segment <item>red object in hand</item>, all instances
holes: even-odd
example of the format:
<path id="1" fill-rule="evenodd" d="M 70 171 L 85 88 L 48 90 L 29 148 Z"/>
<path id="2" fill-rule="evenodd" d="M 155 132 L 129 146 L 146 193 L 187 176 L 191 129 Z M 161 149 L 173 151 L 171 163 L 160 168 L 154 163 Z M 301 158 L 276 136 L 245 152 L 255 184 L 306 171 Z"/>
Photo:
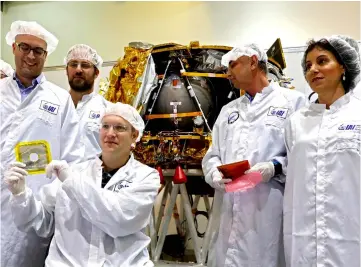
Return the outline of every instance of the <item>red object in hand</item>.
<path id="1" fill-rule="evenodd" d="M 156 169 L 158 171 L 160 178 L 160 182 L 161 184 L 165 184 L 165 181 L 161 166 L 157 166 Z"/>
<path id="2" fill-rule="evenodd" d="M 243 161 L 241 161 L 223 165 L 217 167 L 219 171 L 223 174 L 224 178 L 229 178 L 233 180 L 243 175 L 244 175 L 245 171 L 249 170 L 250 169 L 250 165 L 247 159 Z"/>
<path id="3" fill-rule="evenodd" d="M 225 191 L 228 192 L 233 192 L 246 191 L 253 188 L 257 185 L 262 181 L 262 176 L 260 172 L 252 172 L 247 174 L 246 174 L 234 179 L 229 184 L 228 182 L 225 186 Z"/>
<path id="4" fill-rule="evenodd" d="M 175 170 L 175 175 L 174 173 L 173 180 L 174 184 L 180 184 L 185 183 L 187 182 L 187 178 L 182 168 L 178 165 Z"/>

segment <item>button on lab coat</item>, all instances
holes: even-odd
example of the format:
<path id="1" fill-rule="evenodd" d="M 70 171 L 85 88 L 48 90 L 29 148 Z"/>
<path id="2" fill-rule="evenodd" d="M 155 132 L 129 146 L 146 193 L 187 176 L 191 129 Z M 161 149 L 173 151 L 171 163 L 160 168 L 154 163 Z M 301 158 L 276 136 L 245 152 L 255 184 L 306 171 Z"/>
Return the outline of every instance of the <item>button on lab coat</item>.
<path id="1" fill-rule="evenodd" d="M 48 245 L 50 240 L 40 238 L 33 233 L 25 234 L 17 230 L 13 222 L 9 205 L 10 192 L 4 181 L 4 173 L 9 163 L 15 161 L 15 147 L 18 142 L 41 140 L 46 140 L 50 147 L 52 159 L 66 160 L 71 163 L 77 161 L 83 157 L 84 149 L 81 139 L 81 133 L 79 129 L 79 121 L 71 97 L 67 91 L 49 82 L 43 77 L 38 86 L 21 102 L 20 91 L 16 82 L 11 76 L 0 81 L 0 118 L 1 122 L 0 127 L 1 136 L 0 141 L 1 164 L 0 168 L 1 178 L 1 266 L 13 267 L 31 267 L 43 265 Z M 27 186 L 31 188 L 36 196 L 40 187 L 51 182 L 44 174 L 28 175 Z"/>
<path id="2" fill-rule="evenodd" d="M 280 175 L 267 183 L 261 183 L 254 188 L 245 192 L 227 193 L 220 193 L 217 189 L 214 197 L 224 201 L 214 211 L 213 217 L 215 226 L 212 232 L 208 266 L 213 267 L 227 266 L 274 267 L 279 267 L 278 261 L 279 253 L 283 253 L 282 240 L 282 221 L 283 187 L 275 180 L 284 181 L 284 176 Z M 286 162 L 286 149 L 284 143 L 284 122 L 296 110 L 305 105 L 305 96 L 301 93 L 280 87 L 277 83 L 272 83 L 257 94 L 251 104 L 247 96 L 242 96 L 223 107 L 213 128 L 212 139 L 212 144 L 202 162 L 203 169 L 206 181 L 212 185 L 212 173 L 217 171 L 217 166 L 243 160 L 248 160 L 252 166 L 259 162 L 266 162 L 275 159 L 285 166 Z"/>
<path id="3" fill-rule="evenodd" d="M 321 266 L 360 267 L 360 159 L 361 107 L 361 102 L 350 93 L 338 99 L 328 110 L 321 104 L 311 104 L 309 108 L 303 108 L 293 116 L 287 124 L 285 129 L 289 163 L 287 171 L 287 176 L 284 200 L 284 235 L 286 262 L 289 267 L 297 266 L 302 267 Z"/>
<path id="4" fill-rule="evenodd" d="M 75 165 L 71 177 L 62 183 L 58 180 L 42 188 L 40 194 L 40 201 L 36 200 L 29 189 L 22 197 L 12 198 L 12 211 L 16 225 L 24 231 L 36 231 L 40 236 L 49 237 L 55 231 L 50 248 L 49 255 L 46 261 L 46 267 L 66 267 L 70 266 L 77 267 L 94 266 L 115 267 L 147 267 L 154 266 L 150 260 L 147 249 L 150 239 L 145 233 L 145 228 L 149 222 L 151 211 L 160 185 L 158 172 L 134 159 L 133 154 L 127 163 L 116 172 L 104 188 L 101 188 L 102 176 L 102 161 L 98 158 Z"/>

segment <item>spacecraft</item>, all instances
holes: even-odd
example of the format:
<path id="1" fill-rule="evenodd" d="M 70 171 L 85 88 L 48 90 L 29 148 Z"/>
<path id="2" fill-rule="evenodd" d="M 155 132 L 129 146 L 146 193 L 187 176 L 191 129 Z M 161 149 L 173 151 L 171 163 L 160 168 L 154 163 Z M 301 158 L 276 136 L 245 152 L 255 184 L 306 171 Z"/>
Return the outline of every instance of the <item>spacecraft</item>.
<path id="1" fill-rule="evenodd" d="M 221 65 L 221 59 L 223 55 L 232 49 L 232 47 L 215 45 L 202 45 L 197 41 L 193 41 L 188 45 L 169 43 L 156 45 L 140 42 L 132 42 L 125 49 L 124 57 L 120 59 L 110 72 L 108 89 L 104 94 L 105 98 L 112 102 L 122 102 L 132 105 L 140 112 L 146 125 L 143 137 L 134 151 L 135 158 L 150 166 L 162 166 L 162 168 L 174 168 L 180 165 L 184 168 L 190 168 L 201 169 L 201 161 L 212 142 L 211 134 L 213 125 L 222 107 L 242 94 L 242 90 L 235 89 L 227 78 L 227 69 Z M 291 88 L 291 80 L 284 75 L 283 71 L 286 66 L 280 39 L 277 39 L 267 52 L 268 60 L 269 79 L 279 82 L 281 86 Z"/>

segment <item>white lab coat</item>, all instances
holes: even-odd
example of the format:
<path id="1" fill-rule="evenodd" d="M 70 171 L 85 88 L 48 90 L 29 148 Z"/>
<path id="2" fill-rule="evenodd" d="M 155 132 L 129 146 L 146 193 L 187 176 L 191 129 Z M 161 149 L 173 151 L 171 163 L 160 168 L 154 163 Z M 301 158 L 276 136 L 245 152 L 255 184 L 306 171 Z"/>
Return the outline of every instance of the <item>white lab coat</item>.
<path id="1" fill-rule="evenodd" d="M 352 97 L 356 97 L 357 99 L 361 100 L 361 80 L 350 93 Z"/>
<path id="2" fill-rule="evenodd" d="M 361 109 L 361 101 L 349 93 L 342 97 L 332 104 L 328 111 L 323 104 L 311 104 L 308 108 L 304 108 L 295 113 L 286 124 L 285 132 L 289 163 L 287 171 L 287 179 L 284 200 L 284 235 L 286 262 L 289 267 L 333 266 L 342 267 L 360 267 L 360 159 Z"/>
<path id="3" fill-rule="evenodd" d="M 305 96 L 301 93 L 280 87 L 277 83 L 272 83 L 257 94 L 251 104 L 247 96 L 242 96 L 223 107 L 213 128 L 212 139 L 212 144 L 202 162 L 203 169 L 206 181 L 211 184 L 213 172 L 217 171 L 217 166 L 243 160 L 248 160 L 252 166 L 260 162 L 266 162 L 276 158 L 284 167 L 286 163 L 286 149 L 284 143 L 284 122 L 293 112 L 304 105 L 306 100 Z M 254 188 L 245 192 L 227 193 L 220 193 L 217 189 L 215 198 L 224 199 L 220 210 L 214 210 L 213 218 L 220 218 L 213 231 L 209 254 L 208 266 L 213 267 L 234 266 L 265 267 L 279 267 L 278 260 L 279 254 L 283 253 L 282 240 L 282 220 L 283 186 L 273 179 L 268 183 L 261 183 Z M 276 178 L 280 181 L 284 180 L 284 175 Z M 217 233 L 219 223 L 219 233 Z"/>
<path id="4" fill-rule="evenodd" d="M 100 145 L 99 136 L 101 120 L 109 101 L 105 100 L 104 97 L 94 92 L 84 96 L 78 103 L 76 109 L 79 117 L 80 123 L 80 127 L 83 132 L 82 138 L 84 139 L 83 142 L 85 146 L 85 160 L 93 158 L 97 156 L 101 153 L 101 149 Z"/>
<path id="5" fill-rule="evenodd" d="M 50 146 L 52 159 L 66 160 L 71 163 L 79 160 L 84 154 L 84 148 L 81 142 L 81 133 L 79 127 L 79 121 L 71 97 L 67 91 L 47 81 L 44 77 L 33 91 L 21 102 L 20 91 L 16 82 L 11 76 L 0 81 L 0 121 L 0 142 L 1 164 L 0 168 L 1 180 L 1 266 L 8 267 L 32 267 L 43 266 L 48 245 L 51 240 L 39 238 L 33 231 L 27 234 L 18 231 L 11 217 L 9 202 L 11 193 L 4 181 L 4 173 L 9 163 L 15 161 L 15 153 L 14 149 L 16 144 L 23 141 L 46 140 Z M 44 174 L 28 175 L 27 184 L 37 196 L 40 187 L 51 182 Z M 45 102 L 52 107 L 50 113 L 44 109 Z"/>
<path id="6" fill-rule="evenodd" d="M 101 189 L 102 175 L 101 159 L 97 158 L 73 166 L 73 175 L 62 183 L 56 179 L 52 184 L 44 186 L 41 190 L 40 201 L 35 200 L 30 190 L 21 197 L 12 198 L 12 211 L 16 225 L 24 231 L 36 231 L 40 236 L 48 237 L 55 231 L 50 247 L 49 255 L 46 260 L 46 267 L 83 267 L 87 266 L 120 267 L 147 267 L 154 266 L 149 257 L 147 246 L 150 242 L 150 238 L 145 233 L 145 228 L 149 222 L 151 211 L 160 185 L 158 172 L 134 159 L 133 154 L 127 163 L 115 173 L 105 187 Z"/>

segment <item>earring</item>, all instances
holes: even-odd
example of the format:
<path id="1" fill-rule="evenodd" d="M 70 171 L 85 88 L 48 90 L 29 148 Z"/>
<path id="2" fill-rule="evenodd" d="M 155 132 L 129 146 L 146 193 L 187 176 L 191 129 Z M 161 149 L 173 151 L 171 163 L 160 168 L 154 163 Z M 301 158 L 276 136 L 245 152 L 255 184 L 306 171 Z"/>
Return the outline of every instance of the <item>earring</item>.
<path id="1" fill-rule="evenodd" d="M 344 73 L 342 79 L 344 82 L 346 80 L 345 75 Z"/>
<path id="2" fill-rule="evenodd" d="M 134 143 L 131 144 L 131 149 L 134 150 L 136 146 L 136 144 Z"/>

